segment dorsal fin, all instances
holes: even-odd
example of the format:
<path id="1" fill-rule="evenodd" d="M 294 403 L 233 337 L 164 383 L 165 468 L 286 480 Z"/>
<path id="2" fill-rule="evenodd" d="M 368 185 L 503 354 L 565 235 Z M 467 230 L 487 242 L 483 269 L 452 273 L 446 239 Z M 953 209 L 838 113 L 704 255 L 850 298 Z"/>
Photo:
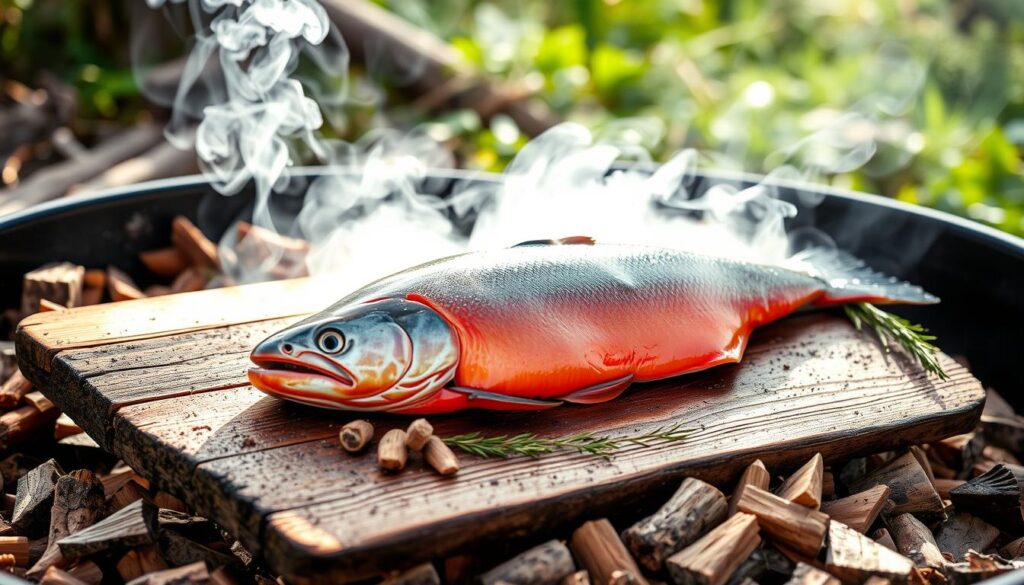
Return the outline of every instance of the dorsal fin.
<path id="1" fill-rule="evenodd" d="M 571 236 L 569 237 L 554 239 L 542 239 L 525 241 L 511 247 L 535 246 L 558 245 L 595 245 L 595 240 L 589 236 Z"/>

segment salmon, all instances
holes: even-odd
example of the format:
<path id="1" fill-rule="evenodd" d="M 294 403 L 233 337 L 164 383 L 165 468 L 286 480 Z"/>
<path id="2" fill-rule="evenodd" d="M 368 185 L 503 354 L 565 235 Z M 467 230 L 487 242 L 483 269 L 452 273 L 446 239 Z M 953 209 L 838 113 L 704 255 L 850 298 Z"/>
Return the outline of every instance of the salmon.
<path id="1" fill-rule="evenodd" d="M 542 410 L 566 403 L 589 404 L 615 399 L 632 384 L 674 377 L 741 360 L 752 330 L 806 307 L 836 305 L 849 302 L 930 303 L 939 300 L 917 287 L 877 274 L 845 254 L 809 254 L 803 270 L 761 265 L 648 246 L 594 244 L 584 237 L 566 240 L 529 242 L 509 249 L 467 253 L 430 262 L 382 279 L 353 292 L 329 308 L 269 337 L 254 348 L 248 377 L 255 387 L 276 397 L 326 408 L 418 414 L 446 413 L 472 408 L 503 410 Z"/>

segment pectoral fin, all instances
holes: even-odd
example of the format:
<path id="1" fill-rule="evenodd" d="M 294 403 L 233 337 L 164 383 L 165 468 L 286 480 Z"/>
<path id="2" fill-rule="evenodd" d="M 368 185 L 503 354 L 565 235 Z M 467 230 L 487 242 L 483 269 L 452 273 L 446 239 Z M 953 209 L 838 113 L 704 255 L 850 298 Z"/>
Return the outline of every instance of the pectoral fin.
<path id="1" fill-rule="evenodd" d="M 634 376 L 631 374 L 624 377 L 583 388 L 566 395 L 558 397 L 561 400 L 568 402 L 580 404 L 594 404 L 603 402 L 614 399 L 624 392 L 633 381 Z"/>

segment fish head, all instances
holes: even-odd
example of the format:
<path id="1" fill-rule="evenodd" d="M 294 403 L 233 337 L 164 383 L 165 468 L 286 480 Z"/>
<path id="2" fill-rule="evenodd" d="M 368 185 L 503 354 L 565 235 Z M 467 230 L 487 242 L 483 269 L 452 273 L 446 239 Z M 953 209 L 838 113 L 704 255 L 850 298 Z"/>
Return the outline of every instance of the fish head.
<path id="1" fill-rule="evenodd" d="M 454 376 L 459 354 L 458 340 L 452 328 L 440 314 L 425 304 L 402 298 L 388 298 L 330 309 L 268 337 L 255 347 L 250 357 L 255 366 L 248 371 L 249 380 L 255 387 L 274 396 L 327 408 L 370 411 L 390 410 L 414 405 L 429 398 Z"/>

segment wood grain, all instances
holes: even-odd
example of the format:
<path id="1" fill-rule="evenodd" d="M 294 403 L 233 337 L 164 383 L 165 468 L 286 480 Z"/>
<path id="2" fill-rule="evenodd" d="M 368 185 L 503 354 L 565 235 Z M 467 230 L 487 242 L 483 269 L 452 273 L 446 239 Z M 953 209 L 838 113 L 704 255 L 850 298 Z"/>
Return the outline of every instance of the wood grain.
<path id="1" fill-rule="evenodd" d="M 618 400 L 602 405 L 562 407 L 546 414 L 470 412 L 431 419 L 438 437 L 477 430 L 497 434 L 528 430 L 550 437 L 585 430 L 615 436 L 678 422 L 695 430 L 685 442 L 626 447 L 609 461 L 574 453 L 561 453 L 537 459 L 483 460 L 460 453 L 462 468 L 455 477 L 442 478 L 420 462 L 418 453 L 400 475 L 385 475 L 377 466 L 373 448 L 355 456 L 340 450 L 338 429 L 356 416 L 291 405 L 265 396 L 243 383 L 248 351 L 256 339 L 289 321 L 258 319 L 224 328 L 209 320 L 191 330 L 176 318 L 168 317 L 166 334 L 157 327 L 83 332 L 76 342 L 39 343 L 79 329 L 60 320 L 22 327 L 18 340 L 21 347 L 36 342 L 42 350 L 22 355 L 29 377 L 94 438 L 152 480 L 158 488 L 175 494 L 237 535 L 251 549 L 263 555 L 273 570 L 300 582 L 322 582 L 446 554 L 470 544 L 528 531 L 572 527 L 653 489 L 671 488 L 687 475 L 718 484 L 730 482 L 757 457 L 772 469 L 794 468 L 819 451 L 827 460 L 938 439 L 971 429 L 978 419 L 984 396 L 981 387 L 963 368 L 943 356 L 950 380 L 938 381 L 896 355 L 885 355 L 876 344 L 834 314 L 793 317 L 756 333 L 743 363 L 633 389 Z M 408 418 L 373 416 L 378 438 L 391 428 L 406 428 Z"/>

